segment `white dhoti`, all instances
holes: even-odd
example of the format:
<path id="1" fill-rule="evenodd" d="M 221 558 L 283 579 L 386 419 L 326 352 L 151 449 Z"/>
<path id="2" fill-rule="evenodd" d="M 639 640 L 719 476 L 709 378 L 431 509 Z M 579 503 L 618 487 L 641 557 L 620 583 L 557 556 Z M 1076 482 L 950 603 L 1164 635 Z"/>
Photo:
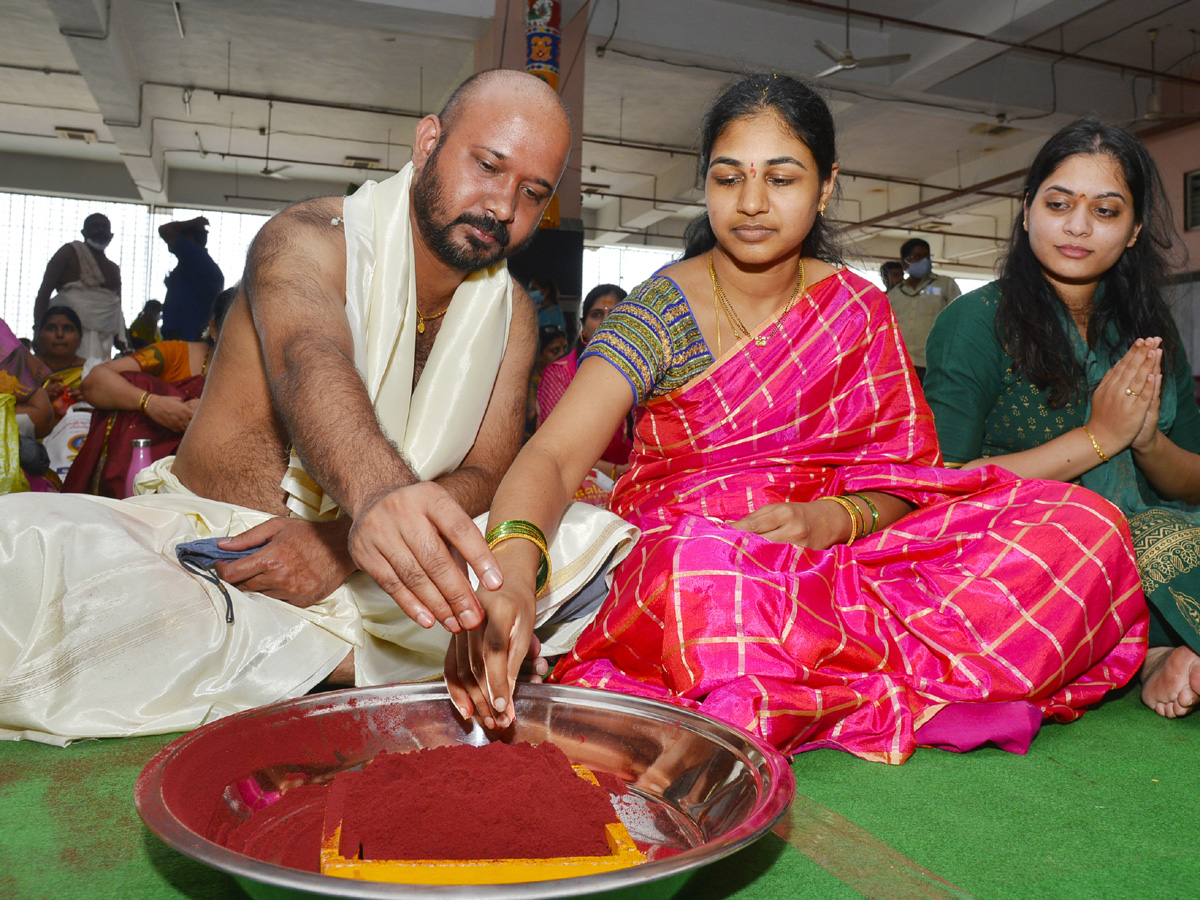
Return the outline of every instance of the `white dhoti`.
<path id="1" fill-rule="evenodd" d="M 169 457 L 142 474 L 138 487 L 163 491 L 122 501 L 79 495 L 11 495 L 0 502 L 0 568 L 4 573 L 3 604 L 0 608 L 0 738 L 23 738 L 61 745 L 78 738 L 124 736 L 187 730 L 233 712 L 303 694 L 330 673 L 353 649 L 356 685 L 429 679 L 440 675 L 450 635 L 439 626 L 422 630 L 364 573 L 356 573 L 326 600 L 305 609 L 226 585 L 233 607 L 233 623 L 226 622 L 226 600 L 216 586 L 188 573 L 176 560 L 175 546 L 197 538 L 233 536 L 266 520 L 268 514 L 191 495 L 171 474 Z M 539 627 L 600 570 L 610 571 L 632 546 L 637 530 L 611 514 L 578 503 L 569 510 L 551 552 L 556 576 L 538 604 Z M 592 615 L 560 625 L 543 652 L 565 652 Z"/>
<path id="2" fill-rule="evenodd" d="M 72 308 L 80 317 L 83 330 L 79 354 L 86 358 L 111 359 L 115 336 L 124 335 L 125 329 L 119 294 L 103 286 L 104 276 L 92 253 L 82 241 L 74 241 L 71 245 L 74 249 L 79 263 L 81 278 L 65 285 L 51 298 L 50 305 L 63 305 Z"/>
<path id="3" fill-rule="evenodd" d="M 450 636 L 440 627 L 422 630 L 364 573 L 356 573 L 326 600 L 305 609 L 228 586 L 234 622 L 226 622 L 226 600 L 217 587 L 185 571 L 176 560 L 175 546 L 193 539 L 236 535 L 270 518 L 267 513 L 197 497 L 173 476 L 169 457 L 138 476 L 139 496 L 123 501 L 73 495 L 14 495 L 0 500 L 0 736 L 62 744 L 76 738 L 161 733 L 189 729 L 228 713 L 302 694 L 328 675 L 353 650 L 357 685 L 428 679 L 440 674 Z M 354 339 L 355 361 L 384 431 L 423 479 L 434 479 L 458 467 L 475 442 L 505 350 L 511 311 L 511 281 L 503 264 L 470 275 L 456 292 L 415 392 L 412 386 L 416 319 L 411 237 L 408 230 L 410 167 L 382 184 L 366 184 L 344 203 L 347 246 L 347 316 Z M 568 649 L 593 615 L 566 614 L 568 601 L 601 571 L 610 572 L 632 547 L 637 530 L 610 513 L 577 503 L 569 509 L 550 548 L 554 574 L 538 606 L 537 624 L 547 655 Z M 293 516 L 330 519 L 340 511 L 294 457 L 283 482 Z"/>

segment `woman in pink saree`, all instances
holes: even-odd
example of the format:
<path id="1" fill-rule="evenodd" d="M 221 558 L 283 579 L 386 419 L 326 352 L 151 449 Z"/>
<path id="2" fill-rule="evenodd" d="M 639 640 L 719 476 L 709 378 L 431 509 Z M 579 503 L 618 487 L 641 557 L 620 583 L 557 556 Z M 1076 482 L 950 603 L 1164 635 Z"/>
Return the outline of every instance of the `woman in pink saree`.
<path id="1" fill-rule="evenodd" d="M 632 466 L 615 487 L 610 508 L 642 530 L 638 545 L 616 570 L 611 592 L 595 619 L 552 675 L 556 681 L 636 694 L 685 705 L 761 735 L 786 753 L 831 746 L 877 761 L 901 763 L 921 744 L 963 750 L 987 741 L 1023 753 L 1045 717 L 1068 721 L 1136 674 L 1145 652 L 1146 613 L 1127 528 L 1116 508 L 1078 485 L 1019 480 L 998 466 L 963 472 L 942 468 L 933 424 L 886 299 L 875 287 L 828 261 L 837 259 L 823 215 L 837 179 L 832 120 L 824 102 L 805 85 L 782 75 L 740 78 L 719 97 L 705 120 L 701 157 L 708 212 L 690 229 L 688 254 L 634 291 L 597 332 L 566 395 L 511 468 L 496 495 L 489 523 L 505 584 L 478 593 L 487 617 L 482 628 L 456 636 L 447 657 L 446 678 L 458 710 L 496 728 L 511 723 L 512 682 L 531 643 L 531 620 L 541 555 L 537 533 L 551 535 L 580 477 L 603 450 L 606 436 L 635 403 L 637 420 Z"/>

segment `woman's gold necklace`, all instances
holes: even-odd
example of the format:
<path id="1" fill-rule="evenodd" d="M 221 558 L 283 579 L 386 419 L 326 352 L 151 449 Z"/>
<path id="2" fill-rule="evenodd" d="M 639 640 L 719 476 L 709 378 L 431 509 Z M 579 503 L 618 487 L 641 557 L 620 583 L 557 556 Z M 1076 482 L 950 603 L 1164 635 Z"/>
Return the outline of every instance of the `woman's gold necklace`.
<path id="1" fill-rule="evenodd" d="M 750 339 L 752 335 L 740 318 L 723 291 L 716 273 L 712 254 L 710 252 L 709 263 L 710 276 L 713 286 L 716 312 L 717 303 L 723 309 L 736 339 Z M 795 291 L 785 305 L 775 323 L 777 333 L 782 334 L 781 321 L 793 307 L 805 290 L 805 270 L 802 256 L 798 263 L 798 273 Z M 759 347 L 766 346 L 770 335 L 761 334 L 753 338 L 755 345 Z M 717 331 L 718 357 L 721 357 L 720 318 L 717 313 Z"/>
<path id="2" fill-rule="evenodd" d="M 448 310 L 448 306 L 440 312 L 434 315 L 427 316 L 422 313 L 419 307 L 419 303 L 415 304 L 418 319 L 417 332 L 422 335 L 426 330 L 425 321 L 434 321 L 445 315 Z"/>

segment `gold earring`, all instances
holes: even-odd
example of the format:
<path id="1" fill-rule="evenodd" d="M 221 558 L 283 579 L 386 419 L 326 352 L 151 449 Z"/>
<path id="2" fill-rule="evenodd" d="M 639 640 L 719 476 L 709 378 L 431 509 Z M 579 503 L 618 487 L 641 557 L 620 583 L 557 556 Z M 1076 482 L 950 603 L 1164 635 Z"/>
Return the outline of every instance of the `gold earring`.
<path id="1" fill-rule="evenodd" d="M 826 204 L 822 202 L 819 206 L 819 214 L 824 214 L 824 213 L 826 209 Z"/>
<path id="2" fill-rule="evenodd" d="M 1027 218 L 1023 220 L 1023 228 L 1028 231 L 1028 222 Z"/>

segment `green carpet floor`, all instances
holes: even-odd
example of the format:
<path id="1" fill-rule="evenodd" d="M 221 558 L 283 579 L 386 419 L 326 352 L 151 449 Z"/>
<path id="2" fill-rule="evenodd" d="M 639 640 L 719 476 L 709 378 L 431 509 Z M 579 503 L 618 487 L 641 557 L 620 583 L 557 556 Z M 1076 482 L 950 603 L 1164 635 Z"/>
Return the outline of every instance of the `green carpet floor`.
<path id="1" fill-rule="evenodd" d="M 1070 725 L 1046 725 L 1026 757 L 986 748 L 962 755 L 922 749 L 900 768 L 866 763 L 832 750 L 803 754 L 794 761 L 799 797 L 787 822 L 756 845 L 705 870 L 679 895 L 690 900 L 839 900 L 843 898 L 975 898 L 991 900 L 1038 898 L 1112 898 L 1118 900 L 1200 897 L 1200 716 L 1164 721 L 1141 706 L 1135 691 L 1126 691 Z M 170 850 L 145 830 L 132 805 L 132 785 L 142 766 L 170 737 L 85 742 L 64 750 L 27 743 L 0 743 L 0 898 L 242 898 L 233 881 Z"/>

